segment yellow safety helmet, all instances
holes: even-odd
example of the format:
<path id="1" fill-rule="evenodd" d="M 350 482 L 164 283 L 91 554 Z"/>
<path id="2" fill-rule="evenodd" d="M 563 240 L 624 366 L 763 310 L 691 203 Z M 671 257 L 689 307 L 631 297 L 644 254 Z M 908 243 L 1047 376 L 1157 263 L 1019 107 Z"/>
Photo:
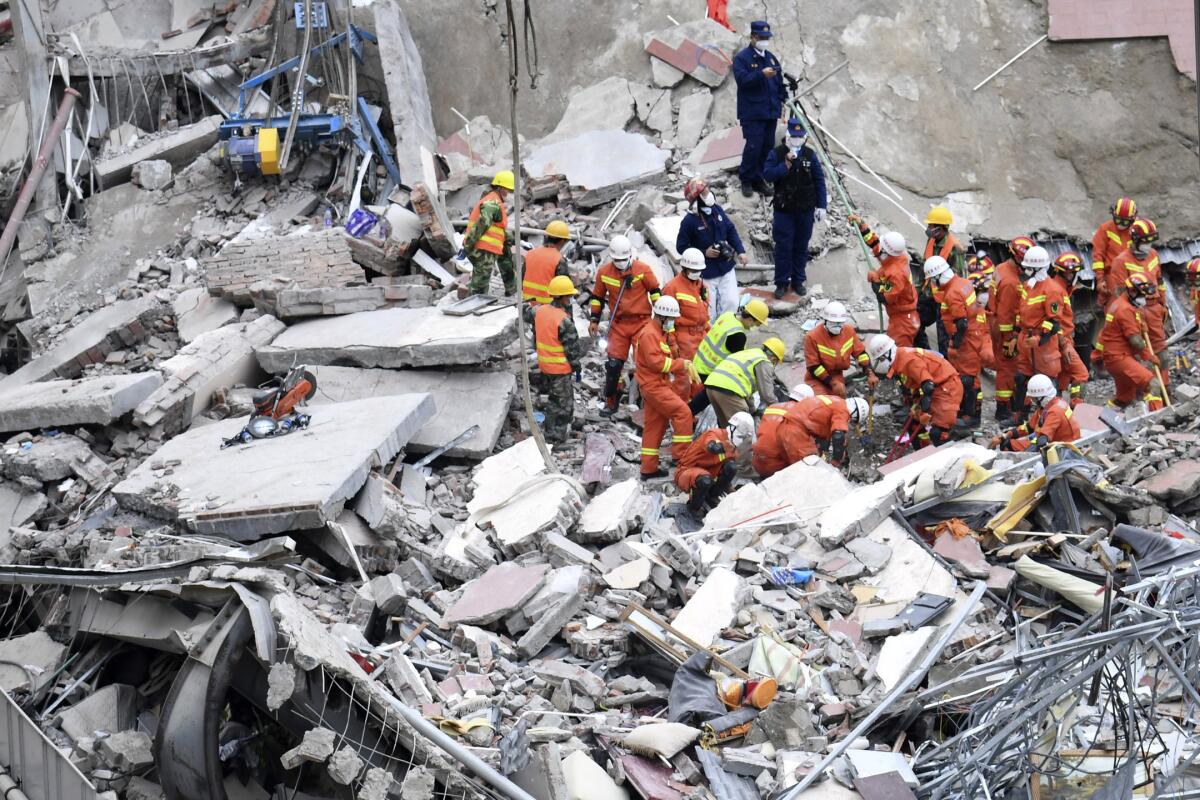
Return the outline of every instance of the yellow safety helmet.
<path id="1" fill-rule="evenodd" d="M 511 191 L 515 190 L 515 178 L 514 173 L 510 170 L 501 170 L 496 173 L 492 181 L 492 185 L 506 189 Z"/>
<path id="2" fill-rule="evenodd" d="M 764 341 L 762 345 L 763 349 L 768 351 L 776 357 L 777 361 L 782 362 L 786 353 L 786 345 L 782 340 L 776 337 L 771 337 Z"/>
<path id="3" fill-rule="evenodd" d="M 747 302 L 743 309 L 743 315 L 751 317 L 760 324 L 765 324 L 769 316 L 769 311 L 768 307 L 764 301 L 760 299 L 754 298 Z"/>
<path id="4" fill-rule="evenodd" d="M 569 276 L 559 275 L 552 278 L 548 285 L 548 292 L 552 297 L 576 295 L 577 290 Z"/>
<path id="5" fill-rule="evenodd" d="M 953 221 L 952 213 L 944 206 L 936 206 L 931 209 L 927 215 L 925 222 L 928 225 L 936 225 L 949 227 Z"/>
<path id="6" fill-rule="evenodd" d="M 561 220 L 553 220 L 545 227 L 545 232 L 547 236 L 559 239 L 570 239 L 571 233 L 567 223 Z"/>

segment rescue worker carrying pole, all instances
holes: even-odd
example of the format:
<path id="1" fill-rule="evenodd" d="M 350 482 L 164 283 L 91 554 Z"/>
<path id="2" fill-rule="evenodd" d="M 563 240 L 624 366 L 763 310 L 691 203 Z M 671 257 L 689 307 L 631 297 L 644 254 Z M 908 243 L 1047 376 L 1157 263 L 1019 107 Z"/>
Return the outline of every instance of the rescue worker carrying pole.
<path id="1" fill-rule="evenodd" d="M 690 493 L 685 509 L 696 518 L 705 508 L 714 506 L 729 490 L 737 473 L 738 457 L 752 446 L 755 438 L 754 420 L 748 413 L 737 413 L 731 418 L 727 428 L 712 428 L 695 439 L 688 447 L 676 465 L 674 481 L 679 490 Z"/>
<path id="2" fill-rule="evenodd" d="M 582 349 L 570 308 L 570 303 L 577 291 L 570 278 L 565 276 L 555 276 L 548 282 L 547 291 L 551 301 L 547 304 L 531 303 L 525 306 L 526 317 L 532 317 L 539 370 L 548 401 L 544 410 L 545 418 L 544 429 L 546 441 L 559 443 L 566 440 L 574 415 L 574 395 L 573 378 L 578 376 L 582 368 Z"/>
<path id="3" fill-rule="evenodd" d="M 1130 229 L 1137 217 L 1137 206 L 1133 199 L 1125 196 L 1117 200 L 1111 208 L 1112 219 L 1101 224 L 1094 234 L 1092 241 L 1092 268 L 1096 278 L 1097 306 L 1102 309 L 1107 308 L 1112 296 L 1108 271 L 1117 257 L 1129 249 L 1132 243 Z"/>
<path id="4" fill-rule="evenodd" d="M 1115 397 L 1107 402 L 1110 407 L 1124 409 L 1140 395 L 1144 398 L 1151 412 L 1163 408 L 1163 397 L 1152 385 L 1155 379 L 1153 368 L 1159 368 L 1159 359 L 1150 347 L 1142 314 L 1149 298 L 1157 292 L 1157 286 L 1144 275 L 1134 274 L 1127 279 L 1124 291 L 1111 302 L 1106 312 L 1104 325 L 1097 348 L 1101 353 L 1104 365 L 1114 379 Z M 1144 366 L 1138 359 L 1151 367 Z"/>
<path id="5" fill-rule="evenodd" d="M 1061 320 L 1062 330 L 1060 341 L 1062 352 L 1062 369 L 1058 382 L 1059 390 L 1069 389 L 1070 406 L 1074 407 L 1083 402 L 1083 385 L 1089 380 L 1090 374 L 1088 367 L 1077 351 L 1074 338 L 1076 330 L 1072 298 L 1083 263 L 1081 257 L 1077 253 L 1069 252 L 1061 255 L 1056 259 L 1050 270 L 1051 277 L 1060 283 L 1066 293 Z"/>
<path id="6" fill-rule="evenodd" d="M 1028 381 L 1027 394 L 1031 408 L 1030 417 L 1016 428 L 993 438 L 989 446 L 1003 450 L 1021 452 L 1033 447 L 1042 452 L 1055 442 L 1072 443 L 1082 435 L 1077 421 L 1073 420 L 1073 411 L 1069 404 L 1060 397 L 1052 379 L 1045 375 L 1036 374 Z"/>
<path id="7" fill-rule="evenodd" d="M 510 170 L 501 170 L 495 174 L 489 191 L 482 196 L 471 212 L 464 240 L 463 249 L 473 268 L 469 286 L 470 295 L 485 294 L 488 290 L 493 269 L 498 268 L 504 284 L 506 296 L 516 293 L 516 279 L 511 253 L 512 242 L 508 230 L 507 198 L 515 187 L 515 176 Z"/>
<path id="8" fill-rule="evenodd" d="M 1142 318 L 1149 332 L 1151 348 L 1159 358 L 1164 380 L 1169 383 L 1168 367 L 1166 363 L 1166 343 L 1165 322 L 1167 314 L 1166 293 L 1167 289 L 1157 251 L 1152 245 L 1160 239 L 1155 223 L 1147 219 L 1137 219 L 1130 228 L 1131 245 L 1129 249 L 1116 257 L 1108 270 L 1109 293 L 1114 296 L 1120 293 L 1128 278 L 1138 273 L 1157 286 L 1158 291 L 1148 299 Z"/>
<path id="9" fill-rule="evenodd" d="M 860 424 L 865 422 L 869 413 L 869 404 L 861 398 L 841 398 L 823 395 L 805 398 L 794 388 L 792 392 L 793 401 L 772 405 L 766 409 L 753 452 L 752 466 L 759 475 L 765 478 L 811 455 L 818 454 L 826 458 L 834 467 L 845 468 L 849 466 L 848 440 L 850 421 Z"/>
<path id="10" fill-rule="evenodd" d="M 850 215 L 850 223 L 857 226 L 864 240 L 880 262 L 880 269 L 868 272 L 867 278 L 874 292 L 886 310 L 888 319 L 886 333 L 901 346 L 912 346 L 920 330 L 920 321 L 917 312 L 917 291 L 913 283 L 909 256 L 904 236 L 896 231 L 887 232 L 880 238 L 858 215 Z"/>
<path id="11" fill-rule="evenodd" d="M 963 387 L 962 404 L 959 411 L 962 425 L 968 428 L 977 427 L 980 422 L 982 399 L 982 385 L 979 377 L 983 366 L 984 350 L 987 338 L 986 313 L 979 304 L 973 284 L 965 278 L 954 274 L 947 261 L 938 256 L 933 256 L 924 263 L 924 275 L 940 311 L 939 341 L 944 340 L 946 358 L 959 374 Z"/>
<path id="12" fill-rule="evenodd" d="M 914 450 L 931 444 L 936 446 L 948 441 L 962 400 L 963 386 L 953 366 L 939 354 L 919 348 L 897 347 L 894 341 L 885 334 L 877 334 L 868 342 L 867 351 L 873 368 L 880 377 L 894 378 L 900 383 L 907 402 L 912 404 L 909 425 L 915 422 L 919 432 L 914 438 Z"/>
<path id="13" fill-rule="evenodd" d="M 551 298 L 548 288 L 553 276 L 568 276 L 568 266 L 562 252 L 564 248 L 570 241 L 570 229 L 564 221 L 554 220 L 545 227 L 545 244 L 526 253 L 524 257 L 523 268 L 524 274 L 522 284 L 523 301 L 550 304 Z"/>
<path id="14" fill-rule="evenodd" d="M 1012 405 L 1016 381 L 1018 336 L 1017 320 L 1022 300 L 1022 273 L 1020 265 L 1029 249 L 1036 245 L 1030 237 L 1021 236 L 1011 240 L 1008 247 L 1011 256 L 997 267 L 994 293 L 991 299 L 994 304 L 993 350 L 996 362 L 995 371 L 996 421 L 1001 424 L 1009 423 L 1020 410 Z"/>
<path id="15" fill-rule="evenodd" d="M 604 395 L 605 407 L 601 412 L 601 416 L 611 416 L 616 412 L 618 404 L 618 383 L 634 338 L 651 317 L 651 307 L 661 294 L 656 276 L 647 264 L 633 258 L 631 241 L 625 235 L 613 236 L 609 249 L 610 260 L 597 270 L 595 284 L 589 304 L 591 317 L 589 335 L 596 337 L 605 307 L 609 308 L 610 316 L 605 372 Z"/>
<path id="16" fill-rule="evenodd" d="M 805 381 L 819 395 L 846 396 L 844 371 L 856 362 L 867 375 L 868 386 L 872 388 L 878 383 L 878 378 L 871 370 L 863 341 L 849 322 L 850 316 L 842 302 L 831 301 L 821 310 L 822 322 L 806 334 L 804 341 L 806 365 Z"/>
<path id="17" fill-rule="evenodd" d="M 757 412 L 749 406 L 755 393 L 759 395 L 759 410 L 776 402 L 774 366 L 782 362 L 786 349 L 782 340 L 773 337 L 765 340 L 761 347 L 751 348 L 734 353 L 723 360 L 704 381 L 706 393 L 716 413 L 718 425 L 725 426 L 734 414 L 740 412 Z"/>
<path id="18" fill-rule="evenodd" d="M 662 294 L 676 299 L 680 307 L 680 316 L 676 322 L 674 334 L 680 357 L 694 361 L 699 347 L 709 330 L 708 298 L 707 289 L 700 276 L 706 264 L 703 253 L 695 248 L 689 248 L 682 253 L 680 261 L 680 272 L 671 279 L 663 289 Z M 699 382 L 695 385 L 679 380 L 676 385 L 686 403 L 703 387 Z"/>
<path id="19" fill-rule="evenodd" d="M 1062 371 L 1062 346 L 1060 341 L 1063 328 L 1062 319 L 1066 303 L 1066 292 L 1060 281 L 1049 277 L 1050 258 L 1048 252 L 1040 246 L 1033 246 L 1027 251 L 1021 265 L 1024 276 L 1023 299 L 1018 318 L 1019 325 L 1017 369 L 1013 402 L 1015 410 L 1025 413 L 1025 390 L 1032 375 L 1042 373 L 1053 381 L 1057 381 Z"/>
<path id="20" fill-rule="evenodd" d="M 672 353 L 668 338 L 680 313 L 678 302 L 674 298 L 660 297 L 653 306 L 653 316 L 639 331 L 634 341 L 635 375 L 644 403 L 644 416 L 641 453 L 641 479 L 645 480 L 666 477 L 668 472 L 659 468 L 660 446 L 668 424 L 672 427 L 672 457 L 678 462 L 692 441 L 693 417 L 671 380 L 694 380 L 694 368 L 690 361 L 678 357 Z"/>
<path id="21" fill-rule="evenodd" d="M 695 365 L 699 377 L 702 383 L 729 354 L 746 349 L 747 331 L 765 324 L 768 320 L 769 310 L 764 301 L 753 297 L 735 312 L 725 312 L 718 317 L 702 340 L 697 350 Z M 707 394 L 702 388 L 692 397 L 691 408 L 693 415 L 697 415 L 710 405 Z"/>

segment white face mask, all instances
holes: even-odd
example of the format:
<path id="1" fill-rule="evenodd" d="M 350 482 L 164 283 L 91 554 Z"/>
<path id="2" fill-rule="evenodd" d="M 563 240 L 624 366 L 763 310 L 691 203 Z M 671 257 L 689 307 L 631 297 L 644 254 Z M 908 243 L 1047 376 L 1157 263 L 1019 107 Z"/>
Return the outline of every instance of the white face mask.
<path id="1" fill-rule="evenodd" d="M 688 280 L 695 281 L 699 280 L 701 277 L 702 271 L 685 270 L 685 275 Z"/>
<path id="2" fill-rule="evenodd" d="M 754 43 L 754 47 L 760 54 L 767 52 L 767 41 L 763 40 L 756 40 Z"/>
<path id="3" fill-rule="evenodd" d="M 825 321 L 824 326 L 831 335 L 838 336 L 842 331 L 845 323 L 837 322 L 831 322 Z"/>
<path id="4" fill-rule="evenodd" d="M 613 261 L 614 266 L 620 271 L 625 271 L 630 267 L 631 261 L 631 256 L 624 259 L 618 259 L 614 258 Z"/>
<path id="5" fill-rule="evenodd" d="M 707 215 L 711 215 L 713 210 L 711 206 L 707 205 L 700 205 L 701 212 Z"/>
<path id="6" fill-rule="evenodd" d="M 1143 296 L 1138 296 L 1132 300 L 1133 305 L 1140 308 L 1146 306 L 1147 302 L 1147 298 Z"/>
<path id="7" fill-rule="evenodd" d="M 709 207 L 714 206 L 716 202 L 714 194 L 710 191 L 708 191 L 700 197 L 700 200 L 703 205 Z"/>
<path id="8" fill-rule="evenodd" d="M 790 136 L 786 138 L 786 146 L 792 150 L 798 150 L 803 147 L 806 141 L 806 137 L 798 137 Z"/>
<path id="9" fill-rule="evenodd" d="M 950 282 L 953 277 L 953 273 L 951 271 L 947 271 L 940 274 L 936 278 L 938 285 L 945 285 Z"/>
<path id="10" fill-rule="evenodd" d="M 990 293 L 986 291 L 977 293 L 977 302 L 981 305 L 986 306 L 989 301 Z"/>
<path id="11" fill-rule="evenodd" d="M 668 333 L 673 331 L 675 327 L 675 320 L 672 318 L 667 318 L 663 320 L 662 325 L 663 330 Z"/>
<path id="12" fill-rule="evenodd" d="M 1133 254 L 1140 259 L 1141 259 L 1148 255 L 1151 248 L 1149 244 L 1141 243 L 1143 244 L 1134 243 L 1131 249 Z"/>

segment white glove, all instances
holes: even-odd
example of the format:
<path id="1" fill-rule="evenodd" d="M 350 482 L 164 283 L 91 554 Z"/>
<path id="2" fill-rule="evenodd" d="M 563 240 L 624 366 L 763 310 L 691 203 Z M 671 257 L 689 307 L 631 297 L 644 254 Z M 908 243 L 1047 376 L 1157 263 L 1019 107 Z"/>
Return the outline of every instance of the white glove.
<path id="1" fill-rule="evenodd" d="M 827 209 L 818 207 L 814 212 L 814 216 L 815 222 L 821 223 L 825 221 L 827 216 Z"/>

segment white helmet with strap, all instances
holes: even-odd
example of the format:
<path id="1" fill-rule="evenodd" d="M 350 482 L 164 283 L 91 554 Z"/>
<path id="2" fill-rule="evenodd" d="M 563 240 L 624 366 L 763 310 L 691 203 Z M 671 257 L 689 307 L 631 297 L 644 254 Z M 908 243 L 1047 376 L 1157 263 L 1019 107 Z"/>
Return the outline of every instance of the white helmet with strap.
<path id="1" fill-rule="evenodd" d="M 670 318 L 675 318 L 679 317 L 681 313 L 678 301 L 673 297 L 667 295 L 663 295 L 653 304 L 653 315 Z"/>

